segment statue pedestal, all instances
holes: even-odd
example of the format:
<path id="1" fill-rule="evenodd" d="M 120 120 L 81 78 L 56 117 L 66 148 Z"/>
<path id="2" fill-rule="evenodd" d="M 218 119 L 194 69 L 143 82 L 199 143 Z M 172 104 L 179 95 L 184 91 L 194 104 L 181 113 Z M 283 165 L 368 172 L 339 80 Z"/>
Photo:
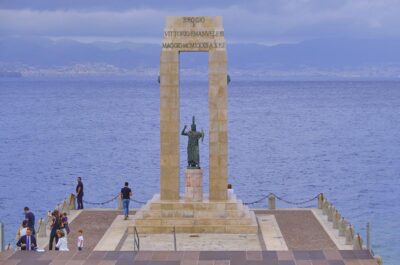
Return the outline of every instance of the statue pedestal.
<path id="1" fill-rule="evenodd" d="M 201 169 L 186 169 L 185 172 L 185 191 L 184 200 L 190 202 L 201 202 L 203 199 L 203 173 Z"/>

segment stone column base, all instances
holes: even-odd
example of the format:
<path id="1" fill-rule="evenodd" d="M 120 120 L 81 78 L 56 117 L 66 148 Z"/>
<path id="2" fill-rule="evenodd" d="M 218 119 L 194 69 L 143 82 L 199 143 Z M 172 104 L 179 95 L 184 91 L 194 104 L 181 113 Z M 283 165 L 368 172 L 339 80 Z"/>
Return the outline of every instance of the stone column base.
<path id="1" fill-rule="evenodd" d="M 192 202 L 201 202 L 203 199 L 203 171 L 200 169 L 186 169 L 185 172 L 185 193 L 184 197 L 185 201 Z"/>

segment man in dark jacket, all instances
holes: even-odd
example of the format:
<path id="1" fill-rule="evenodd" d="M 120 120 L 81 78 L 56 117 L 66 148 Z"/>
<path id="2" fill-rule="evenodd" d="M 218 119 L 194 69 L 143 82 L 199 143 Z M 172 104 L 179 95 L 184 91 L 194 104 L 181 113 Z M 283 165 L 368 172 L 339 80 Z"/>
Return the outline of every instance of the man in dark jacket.
<path id="1" fill-rule="evenodd" d="M 26 220 L 28 221 L 28 227 L 31 228 L 32 234 L 35 235 L 35 218 L 34 214 L 30 211 L 29 207 L 24 207 L 25 219 Z"/>
<path id="2" fill-rule="evenodd" d="M 29 227 L 28 226 L 26 233 L 26 235 L 22 236 L 18 241 L 16 245 L 21 248 L 22 251 L 32 251 L 36 250 L 37 246 L 37 244 L 35 236 L 32 235 L 32 229 Z"/>
<path id="3" fill-rule="evenodd" d="M 83 209 L 83 200 L 84 190 L 82 181 L 81 177 L 77 177 L 77 183 L 78 181 L 76 188 L 76 192 L 77 202 L 78 206 L 77 209 Z"/>

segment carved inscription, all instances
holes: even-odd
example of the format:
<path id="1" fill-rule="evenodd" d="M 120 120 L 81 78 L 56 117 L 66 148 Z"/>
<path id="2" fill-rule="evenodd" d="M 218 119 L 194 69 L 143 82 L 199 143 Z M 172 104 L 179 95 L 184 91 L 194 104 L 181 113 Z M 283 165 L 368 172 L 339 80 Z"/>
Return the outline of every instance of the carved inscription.
<path id="1" fill-rule="evenodd" d="M 202 27 L 196 28 L 196 25 L 205 23 L 206 19 L 205 17 L 182 17 L 183 24 L 189 24 L 195 29 L 185 30 L 187 29 L 177 30 L 164 30 L 164 41 L 162 44 L 162 49 L 210 49 L 225 48 L 225 42 L 220 40 L 220 39 L 224 37 L 224 31 L 222 30 L 203 29 Z M 175 37 L 179 40 L 174 40 Z M 187 38 L 187 41 L 184 39 Z"/>

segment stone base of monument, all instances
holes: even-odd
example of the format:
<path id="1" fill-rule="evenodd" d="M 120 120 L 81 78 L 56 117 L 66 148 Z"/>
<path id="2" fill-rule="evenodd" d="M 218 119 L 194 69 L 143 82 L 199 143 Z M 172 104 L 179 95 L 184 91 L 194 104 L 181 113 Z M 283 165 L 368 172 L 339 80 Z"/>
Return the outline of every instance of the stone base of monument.
<path id="1" fill-rule="evenodd" d="M 185 172 L 185 193 L 184 197 L 185 201 L 190 202 L 201 202 L 203 199 L 203 173 L 201 169 L 186 169 Z"/>
<path id="2" fill-rule="evenodd" d="M 184 198 L 178 201 L 160 201 L 158 193 L 134 215 L 134 225 L 129 227 L 128 232 L 133 233 L 135 227 L 139 233 L 149 234 L 164 233 L 172 233 L 174 226 L 176 233 L 220 233 L 243 234 L 254 234 L 258 232 L 258 226 L 254 212 L 252 211 L 234 196 L 230 200 L 224 201 L 210 201 L 206 198 L 200 202 L 187 202 Z"/>

